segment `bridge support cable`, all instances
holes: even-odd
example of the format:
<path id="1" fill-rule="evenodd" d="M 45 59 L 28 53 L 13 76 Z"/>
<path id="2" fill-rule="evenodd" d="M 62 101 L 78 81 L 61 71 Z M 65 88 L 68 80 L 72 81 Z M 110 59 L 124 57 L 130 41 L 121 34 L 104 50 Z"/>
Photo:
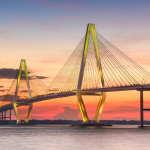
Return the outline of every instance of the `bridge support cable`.
<path id="1" fill-rule="evenodd" d="M 128 81 L 130 85 L 130 82 L 134 84 L 137 83 L 138 85 L 138 83 L 135 79 L 134 77 L 133 79 L 133 77 L 122 64 L 123 63 L 119 63 L 121 62 L 115 57 L 114 58 L 113 51 L 112 49 L 112 53 L 109 49 L 111 48 L 108 44 L 104 42 L 103 41 L 103 46 L 104 44 L 107 50 L 113 57 L 112 58 L 110 57 L 109 59 L 114 59 L 115 62 L 120 69 L 122 73 L 126 76 L 126 80 L 130 79 L 129 80 L 131 81 Z M 122 58 L 122 60 L 127 66 L 126 62 L 126 60 L 125 62 Z M 108 45 L 108 47 L 106 46 Z"/>
<path id="2" fill-rule="evenodd" d="M 101 51 L 105 54 L 106 60 L 108 56 L 108 61 L 110 62 L 111 68 L 115 71 L 114 74 L 116 74 L 116 80 L 118 80 L 118 83 L 120 79 L 120 84 L 121 82 L 125 85 L 128 85 L 124 82 L 127 81 L 129 85 L 131 81 L 131 83 L 133 83 L 129 76 L 127 75 L 125 71 L 123 71 L 123 67 L 121 65 L 111 52 L 112 51 L 110 51 L 104 46 L 103 45 L 103 43 L 98 44 L 101 45 L 102 45 L 101 49 L 100 47 Z M 119 80 L 118 79 L 119 77 Z"/>
<path id="3" fill-rule="evenodd" d="M 85 41 L 84 46 L 82 57 L 80 70 L 78 82 L 77 89 L 77 98 L 79 106 L 83 121 L 84 122 L 86 123 L 89 122 L 88 118 L 83 101 L 81 95 L 82 93 L 79 94 L 80 90 L 81 92 L 83 82 L 83 78 L 85 74 L 84 75 L 86 61 L 88 50 L 89 50 L 88 47 L 91 46 L 90 43 L 90 36 L 92 36 L 92 42 L 94 46 L 95 57 L 96 61 L 97 70 L 99 79 L 99 82 L 100 88 L 104 88 L 104 82 L 102 70 L 101 61 L 99 51 L 97 39 L 95 25 L 93 24 L 88 24 L 87 28 Z M 100 99 L 96 112 L 96 114 L 94 120 L 94 121 L 98 123 L 99 122 L 102 111 L 104 104 L 106 96 L 106 92 L 105 94 L 104 92 Z M 90 74 L 89 72 L 88 74 Z"/>
<path id="4" fill-rule="evenodd" d="M 113 53 L 117 53 L 118 55 L 119 57 L 119 55 L 123 57 L 125 59 L 121 59 L 124 60 L 125 62 L 125 60 L 131 63 L 129 64 L 133 66 L 134 65 L 137 70 L 141 72 L 142 71 L 147 75 L 148 75 L 149 77 L 150 73 L 142 67 L 129 57 L 121 51 L 115 46 L 106 39 L 101 35 L 98 33 L 97 33 L 99 36 L 102 42 L 103 40 L 103 43 L 107 43 L 108 46 L 109 44 L 109 46 L 112 50 Z"/>
<path id="5" fill-rule="evenodd" d="M 12 83 L 9 89 L 2 102 L 1 105 L 2 106 L 9 104 L 13 102 L 13 100 L 12 96 L 14 96 L 14 92 L 16 87 L 16 80 L 18 76 L 18 70 L 13 81 L 12 82 Z"/>
<path id="6" fill-rule="evenodd" d="M 42 81 L 38 79 L 43 79 L 48 78 L 43 76 L 38 76 L 34 74 L 32 70 L 28 67 L 27 68 L 26 62 L 25 60 L 21 60 L 19 69 L 16 69 L 16 74 L 14 79 L 7 94 L 1 104 L 1 108 L 2 107 L 6 105 L 10 105 L 11 109 L 15 109 L 14 110 L 16 117 L 17 123 L 20 123 L 21 121 L 18 112 L 17 107 L 22 106 L 29 106 L 29 108 L 26 116 L 25 117 L 25 122 L 27 123 L 29 119 L 33 105 L 29 102 L 25 102 L 26 100 L 31 99 L 32 99 L 33 102 L 34 97 L 42 96 L 47 88 L 42 82 Z M 11 107 L 12 106 L 14 107 Z"/>
<path id="7" fill-rule="evenodd" d="M 77 85 L 79 73 L 80 67 L 82 56 L 83 47 L 84 47 L 85 36 L 84 36 L 70 56 L 63 66 L 55 77 L 50 84 L 44 94 L 47 95 L 55 93 L 60 93 L 70 91 L 75 91 L 77 89 Z"/>
<path id="8" fill-rule="evenodd" d="M 101 79 L 105 84 L 105 88 L 115 87 L 130 86 L 138 86 L 144 84 L 149 84 L 150 82 L 150 75 L 148 72 L 145 74 L 146 71 L 136 64 L 133 60 L 127 58 L 129 57 L 119 50 L 114 46 L 107 40 L 102 37 L 97 31 L 95 34 L 93 29 L 90 29 L 89 33 L 89 37 L 85 36 L 88 42 L 86 46 L 85 44 L 85 37 L 83 38 L 77 47 L 73 52 L 67 61 L 57 75 L 53 80 L 48 88 L 44 94 L 63 93 L 61 92 L 76 91 L 79 82 L 78 81 L 78 76 L 83 73 L 82 83 L 81 90 L 83 90 L 101 88 L 100 79 L 100 71 L 102 68 L 103 75 L 103 79 Z M 83 59 L 82 57 L 85 49 L 84 47 L 85 45 L 87 49 L 85 53 L 84 58 L 84 60 L 86 55 L 86 62 L 84 66 L 84 72 L 80 71 L 82 64 L 83 63 L 81 63 Z M 96 40 L 93 40 L 96 34 Z M 100 60 L 101 65 L 99 65 L 99 61 L 96 60 Z M 99 53 L 99 55 L 96 54 Z"/>
<path id="9" fill-rule="evenodd" d="M 111 71 L 112 70 L 116 70 L 115 75 L 119 77 L 119 81 L 123 81 L 121 85 L 122 86 L 136 86 L 148 84 L 150 83 L 150 73 L 143 68 L 130 58 L 116 47 L 110 42 L 97 32 L 97 36 L 98 40 L 100 53 L 102 61 L 102 65 L 103 67 L 105 62 L 106 63 L 107 58 L 109 59 L 110 63 L 108 66 L 112 66 L 114 67 L 109 67 Z M 103 78 L 105 79 L 103 80 L 108 80 L 108 77 L 107 79 Z M 110 75 L 109 78 L 111 78 Z M 117 79 L 116 77 L 115 81 Z M 116 85 L 112 86 L 115 87 L 115 86 Z"/>
<path id="10" fill-rule="evenodd" d="M 107 57 L 108 55 L 108 60 L 110 60 L 113 65 L 112 64 L 112 68 L 114 68 L 114 71 L 115 69 L 118 76 L 125 85 L 125 83 L 123 79 L 124 77 L 125 81 L 127 81 L 130 85 L 130 82 L 134 84 L 134 82 L 133 83 L 131 78 L 133 77 L 129 75 L 131 74 L 128 75 L 128 72 L 127 74 L 125 68 L 123 68 L 123 65 L 122 67 L 118 60 L 114 57 L 110 57 L 109 55 L 113 56 L 113 54 L 104 46 L 103 45 L 101 42 L 102 47 L 102 51 L 104 49 L 105 52 L 104 52 Z M 134 80 L 134 78 L 132 79 Z"/>

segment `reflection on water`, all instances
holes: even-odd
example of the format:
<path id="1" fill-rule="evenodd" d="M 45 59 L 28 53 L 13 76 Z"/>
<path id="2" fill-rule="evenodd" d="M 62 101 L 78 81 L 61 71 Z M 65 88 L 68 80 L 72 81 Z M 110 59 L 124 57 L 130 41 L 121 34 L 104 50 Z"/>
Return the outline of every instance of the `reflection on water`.
<path id="1" fill-rule="evenodd" d="M 10 126 L 12 127 L 6 126 L 0 126 L 0 150 L 51 150 L 49 149 L 56 150 L 96 150 L 100 149 L 107 150 L 105 149 L 118 150 L 149 150 L 150 148 L 150 128 L 145 129 L 141 129 L 136 126 L 115 126 L 107 128 L 76 128 L 64 126 L 61 127 L 59 126 L 52 127 L 48 126 Z"/>

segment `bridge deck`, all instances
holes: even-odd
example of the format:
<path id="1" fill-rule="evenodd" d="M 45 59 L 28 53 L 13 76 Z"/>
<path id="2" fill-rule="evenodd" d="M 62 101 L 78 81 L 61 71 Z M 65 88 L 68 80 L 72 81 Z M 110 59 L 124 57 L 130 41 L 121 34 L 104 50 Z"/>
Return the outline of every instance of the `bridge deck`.
<path id="1" fill-rule="evenodd" d="M 140 91 L 141 90 L 146 91 L 150 91 L 150 85 L 145 85 L 143 86 L 128 86 L 116 87 L 100 88 L 95 89 L 83 90 L 79 91 L 84 95 L 96 95 L 96 93 L 105 92 L 125 91 L 132 90 L 136 90 Z M 28 103 L 33 103 L 42 101 L 47 100 L 59 98 L 72 96 L 76 95 L 76 91 L 70 91 L 72 92 L 57 93 L 55 94 L 45 95 L 34 98 L 23 100 L 17 102 L 18 106 L 25 105 L 30 104 Z M 6 111 L 10 109 L 13 109 L 13 107 L 12 103 L 5 105 L 0 107 L 0 111 Z"/>

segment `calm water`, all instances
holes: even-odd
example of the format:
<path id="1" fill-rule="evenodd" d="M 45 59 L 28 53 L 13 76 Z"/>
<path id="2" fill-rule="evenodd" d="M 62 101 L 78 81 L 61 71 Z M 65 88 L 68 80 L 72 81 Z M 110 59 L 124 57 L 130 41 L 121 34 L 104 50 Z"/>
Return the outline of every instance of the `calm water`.
<path id="1" fill-rule="evenodd" d="M 52 149 L 53 150 L 96 150 L 100 149 L 107 150 L 105 149 L 116 150 L 149 150 L 150 148 L 150 128 L 148 129 L 138 129 L 137 126 L 116 126 L 108 128 L 74 128 L 63 126 L 64 127 L 60 127 L 54 126 L 56 127 L 44 126 L 30 126 L 26 127 L 20 126 L 22 127 L 10 126 L 12 127 L 6 126 L 0 126 L 0 150 L 48 150 Z"/>

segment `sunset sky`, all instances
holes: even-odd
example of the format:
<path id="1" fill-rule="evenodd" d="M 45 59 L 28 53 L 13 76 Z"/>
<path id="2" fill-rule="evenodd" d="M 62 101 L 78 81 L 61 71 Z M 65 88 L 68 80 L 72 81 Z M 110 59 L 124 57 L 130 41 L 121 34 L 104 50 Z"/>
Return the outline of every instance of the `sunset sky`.
<path id="1" fill-rule="evenodd" d="M 41 80 L 47 86 L 48 86 L 73 51 L 86 33 L 87 23 L 94 23 L 97 31 L 112 43 L 144 68 L 150 72 L 150 0 L 125 0 L 127 1 L 119 0 L 76 0 L 72 1 L 66 0 L 33 0 L 1 0 L 0 5 L 0 100 L 2 101 L 4 95 L 6 95 L 13 79 L 3 75 L 4 68 L 11 72 L 19 68 L 20 60 L 22 59 L 26 59 L 27 65 L 37 76 L 49 77 Z M 139 105 L 140 93 L 136 91 L 126 91 L 124 92 L 113 92 L 107 93 L 106 100 L 101 118 L 102 119 L 116 119 L 139 120 L 140 116 L 140 112 Z M 33 108 L 30 119 L 71 119 L 76 120 L 81 118 L 76 98 L 76 96 L 71 97 L 62 98 L 35 103 L 33 104 Z M 83 98 L 90 119 L 93 119 L 99 99 L 99 97 L 85 96 Z M 144 108 L 150 108 L 150 92 L 144 92 Z M 27 112 L 27 107 L 20 107 L 19 110 L 22 120 Z M 144 113 L 144 119 L 150 120 L 150 113 Z M 15 119 L 14 113 L 11 119 Z"/>

